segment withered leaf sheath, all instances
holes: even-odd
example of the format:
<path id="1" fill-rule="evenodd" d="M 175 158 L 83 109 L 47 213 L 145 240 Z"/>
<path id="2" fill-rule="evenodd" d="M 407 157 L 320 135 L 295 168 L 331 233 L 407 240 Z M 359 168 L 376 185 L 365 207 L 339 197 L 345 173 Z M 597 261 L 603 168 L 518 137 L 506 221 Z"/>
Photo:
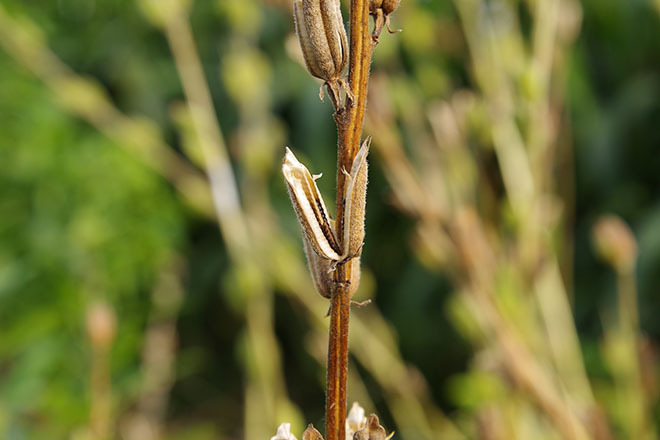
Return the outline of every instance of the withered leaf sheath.
<path id="1" fill-rule="evenodd" d="M 347 38 L 341 14 L 339 0 L 293 0 L 296 33 L 299 40 L 307 68 L 312 75 L 327 82 L 334 82 L 341 77 L 348 61 L 348 53 Z"/>

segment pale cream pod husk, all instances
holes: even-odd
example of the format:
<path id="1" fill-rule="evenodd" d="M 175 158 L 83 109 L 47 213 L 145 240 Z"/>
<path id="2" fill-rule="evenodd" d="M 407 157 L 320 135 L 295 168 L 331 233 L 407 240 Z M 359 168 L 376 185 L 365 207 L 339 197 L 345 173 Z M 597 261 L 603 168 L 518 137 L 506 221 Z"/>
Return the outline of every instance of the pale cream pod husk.
<path id="1" fill-rule="evenodd" d="M 337 261 L 341 260 L 341 251 L 334 236 L 334 229 L 330 222 L 330 218 L 313 176 L 309 173 L 308 169 L 297 160 L 291 150 L 286 147 L 286 153 L 282 168 L 292 203 L 305 237 L 309 242 L 311 249 L 317 254 L 325 259 Z"/>

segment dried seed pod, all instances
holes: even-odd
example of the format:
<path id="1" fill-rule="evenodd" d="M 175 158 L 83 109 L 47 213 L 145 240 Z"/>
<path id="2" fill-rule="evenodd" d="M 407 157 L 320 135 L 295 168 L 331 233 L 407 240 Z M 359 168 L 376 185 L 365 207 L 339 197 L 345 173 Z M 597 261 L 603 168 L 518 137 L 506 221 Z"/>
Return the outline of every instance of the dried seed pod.
<path id="1" fill-rule="evenodd" d="M 304 238 L 303 243 L 309 271 L 315 286 L 319 294 L 325 298 L 331 299 L 334 287 L 336 283 L 334 277 L 337 264 L 347 264 L 347 270 L 350 270 L 350 278 L 343 282 L 347 284 L 346 288 L 349 298 L 352 298 L 359 286 L 361 273 L 361 265 L 359 256 L 353 257 L 343 263 L 324 258 L 314 251 L 308 239 Z M 358 305 L 364 305 L 364 303 L 355 303 Z M 335 221 L 330 221 L 333 226 Z"/>
<path id="2" fill-rule="evenodd" d="M 297 160 L 290 149 L 286 148 L 286 153 L 282 169 L 286 181 L 290 196 L 305 238 L 314 252 L 324 259 L 337 261 L 341 260 L 341 251 L 334 236 L 333 229 L 330 223 L 330 218 L 313 176 L 309 172 L 306 167 Z"/>
<path id="3" fill-rule="evenodd" d="M 380 424 L 378 417 L 374 414 L 368 415 L 366 426 L 362 429 L 356 432 L 353 437 L 353 440 L 387 440 L 393 437 L 394 433 L 392 433 L 388 436 L 384 428 Z"/>
<path id="4" fill-rule="evenodd" d="M 368 170 L 367 156 L 369 151 L 371 140 L 369 136 L 363 143 L 354 160 L 352 165 L 350 174 L 344 170 L 347 176 L 343 200 L 344 206 L 344 214 L 341 226 L 342 230 L 338 231 L 338 235 L 342 237 L 342 257 L 352 258 L 360 254 L 365 234 L 364 221 L 365 217 L 366 197 Z"/>
<path id="5" fill-rule="evenodd" d="M 377 9 L 381 8 L 383 3 L 383 0 L 370 0 L 369 4 L 369 8 L 370 14 L 375 14 Z"/>
<path id="6" fill-rule="evenodd" d="M 293 5 L 296 31 L 301 47 L 307 68 L 312 75 L 327 82 L 334 82 L 340 78 L 348 63 L 348 51 L 347 38 L 341 14 L 339 0 L 294 0 Z"/>
<path id="7" fill-rule="evenodd" d="M 400 3 L 400 0 L 370 0 L 369 7 L 370 14 L 374 16 L 375 25 L 372 35 L 374 42 L 377 42 L 382 31 L 383 27 L 387 27 L 389 33 L 394 33 L 402 31 L 400 30 L 392 30 L 390 27 L 390 14 L 397 9 Z"/>
<path id="8" fill-rule="evenodd" d="M 347 176 L 342 199 L 344 205 L 343 218 L 339 226 L 330 218 L 323 200 L 314 181 L 318 176 L 312 176 L 304 165 L 299 162 L 287 147 L 282 169 L 293 205 L 303 232 L 303 242 L 310 272 L 317 290 L 324 298 L 330 298 L 338 283 L 346 283 L 346 290 L 351 298 L 359 286 L 360 274 L 360 255 L 365 233 L 364 224 L 368 167 L 367 160 L 370 143 L 369 137 L 362 145 L 352 164 L 350 173 L 344 170 Z M 338 265 L 346 265 L 347 280 L 335 281 L 335 271 Z M 337 236 L 342 238 L 340 246 Z"/>
<path id="9" fill-rule="evenodd" d="M 323 438 L 319 431 L 314 428 L 312 424 L 309 424 L 307 428 L 304 432 L 302 438 L 302 440 L 323 440 Z"/>
<path id="10" fill-rule="evenodd" d="M 332 289 L 334 284 L 333 275 L 335 261 L 322 257 L 313 249 L 309 240 L 304 236 L 303 243 L 306 257 L 310 273 L 315 286 L 319 294 L 325 298 L 330 299 L 332 294 Z"/>
<path id="11" fill-rule="evenodd" d="M 385 15 L 389 15 L 390 14 L 395 10 L 397 9 L 400 3 L 400 0 L 383 0 L 382 3 L 382 8 Z"/>

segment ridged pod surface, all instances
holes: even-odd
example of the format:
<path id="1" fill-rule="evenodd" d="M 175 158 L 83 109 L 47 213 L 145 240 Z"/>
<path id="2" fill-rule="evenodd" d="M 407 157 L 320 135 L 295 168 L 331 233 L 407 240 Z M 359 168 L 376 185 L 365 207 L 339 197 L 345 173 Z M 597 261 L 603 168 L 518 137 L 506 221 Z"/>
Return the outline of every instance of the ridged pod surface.
<path id="1" fill-rule="evenodd" d="M 295 27 L 307 69 L 314 76 L 329 82 L 335 81 L 341 77 L 346 67 L 348 60 L 348 48 L 347 39 L 340 8 L 339 0 L 294 0 L 293 3 Z"/>
<path id="2" fill-rule="evenodd" d="M 395 10 L 397 9 L 400 3 L 400 0 L 383 0 L 381 8 L 382 8 L 385 15 L 389 15 L 390 14 Z"/>
<path id="3" fill-rule="evenodd" d="M 370 137 L 364 141 L 353 162 L 350 174 L 347 175 L 345 190 L 344 205 L 344 220 L 342 226 L 342 230 L 337 233 L 343 236 L 342 242 L 343 254 L 346 257 L 351 257 L 359 254 L 364 240 L 365 232 L 364 223 L 365 215 L 368 166 L 367 157 L 369 150 L 371 139 Z"/>

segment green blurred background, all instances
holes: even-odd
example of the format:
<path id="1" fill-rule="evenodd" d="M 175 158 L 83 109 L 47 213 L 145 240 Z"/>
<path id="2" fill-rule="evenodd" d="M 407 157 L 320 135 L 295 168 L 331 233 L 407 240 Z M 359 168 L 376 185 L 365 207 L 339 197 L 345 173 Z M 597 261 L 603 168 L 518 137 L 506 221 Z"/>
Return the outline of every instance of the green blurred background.
<path id="1" fill-rule="evenodd" d="M 313 173 L 324 172 L 319 185 L 327 200 L 333 200 L 336 135 L 329 102 L 318 102 L 318 86 L 301 65 L 288 1 L 208 0 L 2 0 L 0 7 L 0 438 L 11 439 L 241 439 L 271 438 L 280 422 L 291 421 L 298 439 L 307 422 L 323 427 L 326 302 L 314 292 L 305 269 L 299 231 L 279 169 L 285 144 L 290 146 Z M 569 304 L 579 341 L 579 353 L 570 360 L 584 366 L 593 398 L 580 407 L 559 361 L 551 356 L 552 326 L 543 327 L 546 339 L 523 342 L 564 398 L 565 407 L 588 427 L 589 438 L 655 438 L 660 303 L 660 5 L 657 0 L 527 0 L 403 0 L 391 23 L 403 33 L 383 35 L 375 53 L 365 135 L 373 135 L 362 284 L 357 299 L 373 298 L 374 305 L 354 311 L 349 398 L 360 403 L 404 439 L 477 438 L 563 438 L 540 399 L 498 361 L 502 340 L 491 340 L 469 300 L 462 302 L 471 271 L 441 238 L 453 238 L 452 228 L 426 236 L 420 224 L 441 225 L 458 207 L 471 206 L 487 226 L 485 234 L 498 260 L 496 291 L 505 320 L 526 336 L 520 320 L 541 325 L 521 304 L 544 262 L 556 258 L 564 287 L 555 292 Z M 498 116 L 508 114 L 532 163 L 536 130 L 556 148 L 531 174 L 545 176 L 533 197 L 554 206 L 539 218 L 558 218 L 539 231 L 519 226 L 537 224 L 508 200 L 514 187 L 499 171 L 505 152 L 498 148 Z M 637 239 L 639 256 L 630 277 L 597 257 L 591 228 L 608 212 L 623 218 Z M 398 145 L 425 198 L 441 200 L 437 222 L 405 204 L 409 193 L 397 191 L 398 162 L 385 145 Z M 548 69 L 534 63 L 537 29 L 544 29 L 544 6 L 557 7 Z M 465 109 L 454 146 L 437 149 L 453 132 L 442 117 L 446 102 Z M 626 340 L 626 317 L 620 318 L 622 291 L 637 292 L 639 324 L 630 319 L 633 336 Z M 534 240 L 529 235 L 548 241 L 531 269 L 518 247 Z M 214 177 L 216 204 L 211 202 L 206 171 Z M 198 54 L 206 83 L 194 80 Z M 535 97 L 550 111 L 537 116 Z M 529 307 L 546 318 L 541 300 Z M 630 352 L 637 361 L 631 368 L 625 361 Z M 590 428 L 602 422 L 604 435 Z"/>

